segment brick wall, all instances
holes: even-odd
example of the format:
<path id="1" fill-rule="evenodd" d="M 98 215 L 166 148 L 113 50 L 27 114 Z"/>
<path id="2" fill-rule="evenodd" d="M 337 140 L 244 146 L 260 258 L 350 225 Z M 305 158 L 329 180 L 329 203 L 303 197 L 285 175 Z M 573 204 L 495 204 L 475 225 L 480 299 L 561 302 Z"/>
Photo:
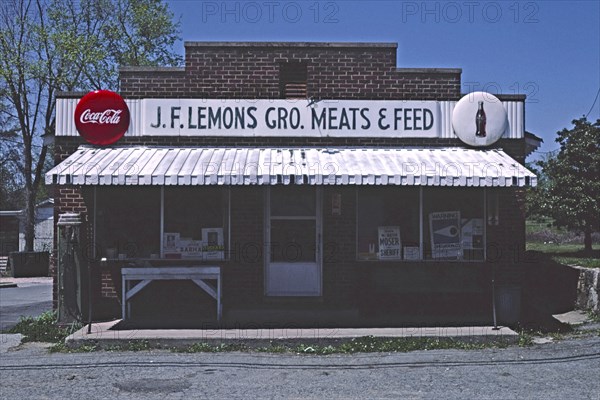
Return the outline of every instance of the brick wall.
<path id="1" fill-rule="evenodd" d="M 223 291 L 230 294 L 225 301 L 230 305 L 258 304 L 263 298 L 264 263 L 265 251 L 263 232 L 264 211 L 264 187 L 254 186 L 245 187 L 235 187 L 231 189 L 230 207 L 231 211 L 230 223 L 231 229 L 231 260 L 224 271 L 223 282 Z"/>
<path id="2" fill-rule="evenodd" d="M 519 284 L 523 275 L 523 270 L 527 265 L 528 261 L 525 257 L 525 188 L 496 188 L 488 191 L 488 196 L 497 196 L 499 208 L 499 224 L 495 226 L 488 226 L 488 235 L 487 240 L 489 249 L 488 254 L 489 262 L 495 265 L 497 274 L 497 280 L 499 284 Z"/>
<path id="3" fill-rule="evenodd" d="M 357 304 L 357 296 L 360 292 L 358 281 L 358 266 L 356 259 L 356 188 L 347 186 L 343 187 L 324 187 L 323 192 L 323 296 L 327 303 L 343 305 L 349 307 Z M 332 197 L 338 193 L 341 197 L 341 214 L 337 215 L 332 215 Z"/>
<path id="4" fill-rule="evenodd" d="M 110 298 L 115 299 L 119 297 L 116 290 L 115 283 L 109 271 L 101 271 L 100 278 L 100 286 L 101 284 L 100 293 L 101 298 Z"/>
<path id="5" fill-rule="evenodd" d="M 250 98 L 259 99 L 280 98 L 279 71 L 281 63 L 300 62 L 307 66 L 307 96 L 322 99 L 345 99 L 456 100 L 460 97 L 460 69 L 397 69 L 396 64 L 396 44 L 339 45 L 332 44 L 292 44 L 242 45 L 199 43 L 186 43 L 185 69 L 122 68 L 120 72 L 121 94 L 128 98 Z"/>

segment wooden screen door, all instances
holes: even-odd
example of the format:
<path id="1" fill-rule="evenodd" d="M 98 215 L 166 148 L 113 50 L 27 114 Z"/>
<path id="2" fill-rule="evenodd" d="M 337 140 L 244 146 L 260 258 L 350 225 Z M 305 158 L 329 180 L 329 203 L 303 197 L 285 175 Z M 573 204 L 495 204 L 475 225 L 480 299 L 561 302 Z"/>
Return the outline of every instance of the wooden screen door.
<path id="1" fill-rule="evenodd" d="M 270 296 L 320 296 L 322 283 L 321 242 L 321 211 L 320 190 L 314 186 L 294 185 L 270 187 L 267 191 L 265 219 L 266 264 L 265 269 L 265 295 Z"/>

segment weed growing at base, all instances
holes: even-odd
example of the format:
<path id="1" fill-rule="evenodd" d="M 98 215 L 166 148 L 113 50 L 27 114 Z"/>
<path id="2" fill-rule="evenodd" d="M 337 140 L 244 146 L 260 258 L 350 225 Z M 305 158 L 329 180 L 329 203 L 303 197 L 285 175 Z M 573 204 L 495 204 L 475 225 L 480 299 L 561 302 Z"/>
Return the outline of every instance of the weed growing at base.
<path id="1" fill-rule="evenodd" d="M 346 342 L 325 345 L 313 344 L 303 344 L 293 345 L 273 342 L 267 347 L 253 347 L 243 344 L 225 344 L 213 345 L 206 343 L 198 343 L 182 349 L 172 349 L 173 351 L 190 353 L 201 352 L 225 352 L 232 351 L 278 353 L 291 353 L 313 355 L 346 354 L 380 352 L 407 352 L 421 350 L 453 349 L 474 350 L 493 347 L 498 348 L 508 347 L 507 343 L 500 341 L 485 343 L 472 343 L 442 338 L 378 338 L 371 336 L 350 339 Z"/>
<path id="2" fill-rule="evenodd" d="M 56 312 L 48 311 L 37 317 L 22 317 L 16 325 L 7 332 L 10 333 L 19 333 L 24 336 L 21 342 L 36 342 L 59 343 L 64 342 L 65 338 L 83 326 L 78 323 L 73 323 L 67 326 L 59 326 Z"/>

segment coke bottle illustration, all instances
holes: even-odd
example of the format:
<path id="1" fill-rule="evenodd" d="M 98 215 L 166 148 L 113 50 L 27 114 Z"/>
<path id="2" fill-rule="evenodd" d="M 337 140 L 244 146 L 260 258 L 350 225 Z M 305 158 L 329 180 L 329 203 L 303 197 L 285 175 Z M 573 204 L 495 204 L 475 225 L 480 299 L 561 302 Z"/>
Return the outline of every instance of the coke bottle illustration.
<path id="1" fill-rule="evenodd" d="M 475 136 L 478 137 L 486 137 L 486 115 L 483 106 L 483 101 L 478 101 L 479 106 L 478 110 L 476 114 L 476 131 Z"/>

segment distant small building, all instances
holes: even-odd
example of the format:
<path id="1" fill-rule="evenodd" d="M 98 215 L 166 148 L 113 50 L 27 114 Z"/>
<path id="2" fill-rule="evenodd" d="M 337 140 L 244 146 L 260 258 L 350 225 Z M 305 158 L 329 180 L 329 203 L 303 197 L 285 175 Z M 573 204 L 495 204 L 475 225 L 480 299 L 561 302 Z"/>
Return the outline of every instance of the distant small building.
<path id="1" fill-rule="evenodd" d="M 25 209 L 17 210 L 0 211 L 0 257 L 7 257 L 9 252 L 17 251 L 23 251 L 25 248 Z M 34 251 L 51 251 L 53 244 L 53 232 L 54 214 L 53 216 L 54 199 L 47 199 L 36 205 L 35 235 L 34 244 Z"/>

